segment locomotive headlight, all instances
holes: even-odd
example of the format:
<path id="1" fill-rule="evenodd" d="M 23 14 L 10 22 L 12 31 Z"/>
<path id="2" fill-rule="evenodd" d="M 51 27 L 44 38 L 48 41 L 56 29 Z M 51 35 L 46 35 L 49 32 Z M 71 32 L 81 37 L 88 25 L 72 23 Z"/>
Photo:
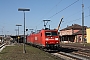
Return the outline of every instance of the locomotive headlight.
<path id="1" fill-rule="evenodd" d="M 55 40 L 58 40 L 58 38 L 55 38 Z"/>
<path id="2" fill-rule="evenodd" d="M 46 43 L 47 45 L 47 42 Z"/>
<path id="3" fill-rule="evenodd" d="M 60 42 L 55 42 L 58 43 Z"/>
<path id="4" fill-rule="evenodd" d="M 48 41 L 48 38 L 45 39 Z"/>

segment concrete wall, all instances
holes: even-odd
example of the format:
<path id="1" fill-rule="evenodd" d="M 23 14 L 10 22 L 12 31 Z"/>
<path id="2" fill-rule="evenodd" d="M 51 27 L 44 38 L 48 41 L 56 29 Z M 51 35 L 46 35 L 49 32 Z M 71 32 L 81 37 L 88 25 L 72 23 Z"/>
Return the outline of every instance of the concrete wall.
<path id="1" fill-rule="evenodd" d="M 72 30 L 63 30 L 65 31 L 60 31 L 60 36 L 63 35 L 72 35 Z"/>
<path id="2" fill-rule="evenodd" d="M 74 30 L 70 29 L 72 30 L 66 30 L 60 31 L 60 36 L 63 35 L 72 35 L 74 33 L 78 32 L 80 30 Z"/>
<path id="3" fill-rule="evenodd" d="M 88 28 L 86 29 L 87 37 L 87 43 L 90 43 L 90 28 Z"/>

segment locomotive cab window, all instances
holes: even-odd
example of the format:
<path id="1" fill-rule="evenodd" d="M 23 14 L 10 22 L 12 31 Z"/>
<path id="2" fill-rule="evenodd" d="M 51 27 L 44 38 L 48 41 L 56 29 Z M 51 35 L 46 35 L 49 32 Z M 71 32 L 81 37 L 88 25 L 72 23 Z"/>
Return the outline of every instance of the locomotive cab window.
<path id="1" fill-rule="evenodd" d="M 48 36 L 57 36 L 57 32 L 45 32 L 45 35 Z"/>
<path id="2" fill-rule="evenodd" d="M 52 32 L 52 36 L 57 36 L 57 32 Z"/>

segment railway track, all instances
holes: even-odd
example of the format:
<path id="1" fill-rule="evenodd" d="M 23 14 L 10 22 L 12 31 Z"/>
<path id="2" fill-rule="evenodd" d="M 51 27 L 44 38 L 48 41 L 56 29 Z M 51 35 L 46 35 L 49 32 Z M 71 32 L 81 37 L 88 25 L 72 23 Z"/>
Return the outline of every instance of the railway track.
<path id="1" fill-rule="evenodd" d="M 63 46 L 61 47 L 67 48 L 71 48 L 83 51 L 87 50 L 90 51 L 90 48 L 81 47 L 71 46 Z"/>
<path id="2" fill-rule="evenodd" d="M 72 54 L 84 57 L 88 59 L 90 59 L 90 53 L 87 53 L 79 51 L 77 52 L 72 52 Z"/>
<path id="3" fill-rule="evenodd" d="M 4 47 L 5 49 L 5 45 L 6 43 L 2 44 L 0 46 L 0 53 L 3 49 Z"/>
<path id="4" fill-rule="evenodd" d="M 77 43 L 79 44 L 71 43 L 73 44 L 66 43 L 68 44 L 61 44 L 62 47 L 70 48 L 82 50 L 90 50 L 90 46 L 82 43 L 81 44 Z"/>
<path id="5" fill-rule="evenodd" d="M 90 59 L 76 54 L 68 53 L 63 52 L 60 52 L 56 53 L 50 53 L 53 55 L 61 58 L 65 60 L 90 60 Z"/>
<path id="6" fill-rule="evenodd" d="M 77 50 L 77 52 L 72 52 L 77 54 L 78 54 L 78 53 L 84 56 L 86 56 L 90 57 L 90 48 L 85 47 L 81 47 L 69 46 L 62 46 L 65 48 L 70 48 L 71 49 L 72 48 Z"/>
<path id="7" fill-rule="evenodd" d="M 59 51 L 61 52 L 55 53 L 50 53 L 53 55 L 61 58 L 62 56 L 62 59 L 67 60 L 90 60 L 90 48 L 83 46 L 85 47 L 75 46 L 70 46 L 66 45 L 68 46 L 62 46 L 61 50 Z"/>

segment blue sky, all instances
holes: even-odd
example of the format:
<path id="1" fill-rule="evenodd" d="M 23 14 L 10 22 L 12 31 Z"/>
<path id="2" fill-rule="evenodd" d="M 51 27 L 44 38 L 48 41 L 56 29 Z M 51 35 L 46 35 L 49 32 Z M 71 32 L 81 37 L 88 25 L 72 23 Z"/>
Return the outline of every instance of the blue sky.
<path id="1" fill-rule="evenodd" d="M 24 21 L 23 12 L 18 11 L 18 8 L 30 8 L 30 11 L 25 13 L 26 15 L 26 28 L 31 29 L 39 29 L 39 30 L 45 27 L 42 25 L 44 25 L 43 20 L 48 20 L 48 19 L 52 21 L 48 22 L 47 27 L 50 25 L 51 27 L 51 29 L 57 28 L 58 25 L 61 18 L 64 17 L 63 21 L 65 22 L 62 22 L 61 27 L 60 29 L 65 28 L 68 24 L 69 26 L 73 24 L 78 24 L 82 25 L 82 0 L 0 0 L 0 35 L 2 34 L 10 34 L 15 35 L 16 33 L 15 29 L 19 28 L 15 25 L 17 24 L 21 24 L 22 26 L 19 27 L 20 31 L 20 34 L 23 34 L 23 28 L 24 30 L 23 25 Z M 84 8 L 84 25 L 90 27 L 90 21 L 89 23 L 90 15 L 90 0 L 83 0 Z M 29 34 L 30 32 L 31 31 L 26 32 Z M 74 3 L 75 2 L 77 3 Z M 3 33 L 2 32 L 3 30 Z"/>

